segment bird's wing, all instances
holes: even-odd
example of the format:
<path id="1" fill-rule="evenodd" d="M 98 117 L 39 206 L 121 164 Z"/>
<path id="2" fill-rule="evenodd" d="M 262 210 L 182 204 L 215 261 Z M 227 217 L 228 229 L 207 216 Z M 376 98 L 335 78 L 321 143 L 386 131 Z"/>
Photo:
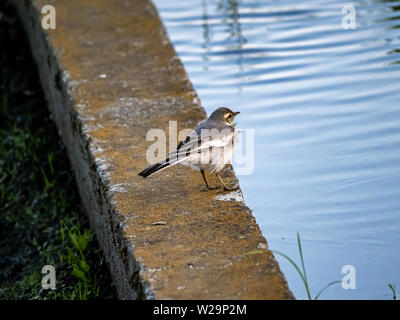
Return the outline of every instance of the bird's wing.
<path id="1" fill-rule="evenodd" d="M 207 123 L 202 123 L 186 137 L 186 139 L 180 142 L 176 150 L 169 155 L 169 159 L 176 158 L 180 158 L 180 159 L 195 155 L 204 151 L 208 151 L 212 148 L 219 148 L 227 146 L 232 144 L 234 135 L 234 129 L 229 126 L 225 126 L 220 130 L 214 128 L 212 123 L 207 125 L 201 125 Z"/>
<path id="2" fill-rule="evenodd" d="M 234 143 L 234 137 L 235 131 L 233 127 L 216 122 L 211 122 L 207 120 L 201 123 L 187 136 L 185 140 L 180 142 L 175 151 L 169 154 L 168 158 L 163 161 L 152 165 L 138 174 L 145 178 L 157 172 L 159 172 L 171 166 L 199 155 L 205 152 L 210 152 L 210 149 L 215 148 L 221 148 Z"/>

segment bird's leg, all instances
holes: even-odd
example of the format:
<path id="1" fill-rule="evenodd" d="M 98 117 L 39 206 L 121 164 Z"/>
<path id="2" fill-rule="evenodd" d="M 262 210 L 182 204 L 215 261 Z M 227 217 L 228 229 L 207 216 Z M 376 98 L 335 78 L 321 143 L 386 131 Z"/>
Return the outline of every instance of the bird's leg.
<path id="1" fill-rule="evenodd" d="M 230 191 L 237 190 L 239 188 L 239 184 L 237 182 L 234 186 L 230 187 L 227 187 L 224 182 L 220 175 L 217 173 L 215 173 L 216 175 L 219 179 L 223 186 L 225 190 Z"/>
<path id="2" fill-rule="evenodd" d="M 212 187 L 208 185 L 205 175 L 204 171 L 202 168 L 200 171 L 204 180 L 205 183 L 207 187 L 207 189 L 211 190 L 219 188 L 216 186 Z"/>

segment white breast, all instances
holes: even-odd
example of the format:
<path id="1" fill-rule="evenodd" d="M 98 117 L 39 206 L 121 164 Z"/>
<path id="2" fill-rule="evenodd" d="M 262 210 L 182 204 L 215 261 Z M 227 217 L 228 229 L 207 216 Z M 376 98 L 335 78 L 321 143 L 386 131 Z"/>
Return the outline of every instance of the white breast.
<path id="1" fill-rule="evenodd" d="M 238 139 L 236 131 L 233 131 L 231 135 L 225 137 L 223 141 L 206 143 L 200 149 L 201 153 L 192 156 L 182 162 L 183 165 L 187 165 L 194 169 L 202 169 L 206 171 L 214 173 L 222 170 L 225 165 L 231 163 L 235 147 L 237 144 Z"/>

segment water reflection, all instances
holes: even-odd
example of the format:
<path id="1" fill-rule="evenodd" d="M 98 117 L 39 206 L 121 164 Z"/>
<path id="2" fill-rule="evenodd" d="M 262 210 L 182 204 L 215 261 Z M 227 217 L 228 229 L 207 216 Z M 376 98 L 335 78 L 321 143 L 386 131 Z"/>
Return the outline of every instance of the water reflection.
<path id="1" fill-rule="evenodd" d="M 242 33 L 239 10 L 240 1 L 236 0 L 220 0 L 217 4 L 216 11 L 222 15 L 221 22 L 225 27 L 225 33 L 229 35 L 222 41 L 224 43 L 226 50 L 236 55 L 237 57 L 237 65 L 239 66 L 239 70 L 242 71 L 243 69 L 242 63 L 243 57 L 242 49 L 244 44 L 246 43 L 246 40 Z M 207 0 L 202 0 L 202 14 L 203 24 L 202 22 L 204 45 L 205 51 L 203 55 L 205 61 L 209 61 L 209 55 L 212 54 L 210 48 L 210 44 L 212 41 L 212 27 L 209 22 L 208 7 Z"/>
<path id="2" fill-rule="evenodd" d="M 240 177 L 240 182 L 246 199 L 271 247 L 295 258 L 298 254 L 296 244 L 296 231 L 301 232 L 312 292 L 318 291 L 328 281 L 342 277 L 341 268 L 345 265 L 355 265 L 357 272 L 357 290 L 342 290 L 340 286 L 329 288 L 322 298 L 386 298 L 387 283 L 400 282 L 398 269 L 400 240 L 400 80 L 400 38 L 399 17 L 400 1 L 359 0 L 355 4 L 357 15 L 357 29 L 344 31 L 341 26 L 343 5 L 348 4 L 348 0 L 291 0 L 269 1 L 245 0 L 236 1 L 206 0 L 155 0 L 173 43 L 184 64 L 205 108 L 209 112 L 222 105 L 232 106 L 242 112 L 238 124 L 239 128 L 255 128 L 255 170 L 253 175 Z M 292 290 L 297 298 L 304 298 L 304 288 L 292 266 L 277 257 Z"/>
<path id="3" fill-rule="evenodd" d="M 209 60 L 208 56 L 210 52 L 211 33 L 211 29 L 208 22 L 208 15 L 207 0 L 202 0 L 202 23 L 204 44 L 203 45 L 204 50 L 205 50 L 202 55 L 205 62 Z M 207 63 L 206 63 L 204 65 L 204 70 L 208 71 Z"/>
<path id="4" fill-rule="evenodd" d="M 390 22 L 395 21 L 393 22 L 398 22 L 398 24 L 391 24 L 390 28 L 393 29 L 399 29 L 400 27 L 400 15 L 395 15 L 393 16 L 386 17 L 381 21 L 384 22 Z M 389 5 L 390 8 L 394 11 L 400 11 L 400 5 L 398 0 L 381 0 L 381 2 L 386 3 L 393 4 L 394 2 L 394 5 Z M 392 54 L 398 54 L 400 53 L 400 49 L 395 49 L 394 50 L 390 50 L 389 49 L 388 54 L 394 55 Z M 400 64 L 400 60 L 396 60 L 398 61 L 393 61 L 388 64 Z M 390 42 L 393 39 L 389 39 Z"/>
<path id="5" fill-rule="evenodd" d="M 389 51 L 388 54 L 398 54 L 400 53 L 400 49 L 396 49 Z M 398 61 L 393 61 L 388 64 L 400 64 L 400 60 L 396 60 Z"/>

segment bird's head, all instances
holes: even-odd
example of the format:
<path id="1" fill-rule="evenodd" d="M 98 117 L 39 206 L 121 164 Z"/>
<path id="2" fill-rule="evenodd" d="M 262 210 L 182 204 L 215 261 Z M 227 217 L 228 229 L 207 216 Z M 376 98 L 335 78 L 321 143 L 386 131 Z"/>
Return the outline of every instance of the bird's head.
<path id="1" fill-rule="evenodd" d="M 215 120 L 224 121 L 222 122 L 227 122 L 228 124 L 232 124 L 234 119 L 240 112 L 234 112 L 228 108 L 224 107 L 220 107 L 211 114 L 209 118 Z"/>

